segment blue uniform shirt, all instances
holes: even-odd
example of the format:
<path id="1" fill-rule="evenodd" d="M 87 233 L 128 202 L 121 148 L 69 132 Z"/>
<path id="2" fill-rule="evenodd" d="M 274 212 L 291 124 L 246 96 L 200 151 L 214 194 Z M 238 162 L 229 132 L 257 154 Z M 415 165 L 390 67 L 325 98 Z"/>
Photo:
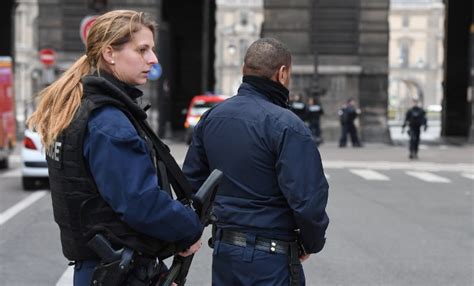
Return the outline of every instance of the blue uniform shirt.
<path id="1" fill-rule="evenodd" d="M 265 96 L 259 93 L 249 83 L 243 83 L 237 95 L 221 103 L 204 115 L 194 130 L 193 141 L 188 151 L 183 168 L 194 189 L 198 189 L 213 169 L 220 169 L 224 174 L 215 202 L 215 210 L 219 227 L 236 229 L 274 238 L 282 238 L 294 236 L 294 230 L 299 228 L 302 242 L 309 254 L 322 250 L 325 240 L 325 231 L 329 222 L 325 211 L 328 195 L 328 184 L 325 178 L 320 156 L 309 131 L 301 120 L 289 110 L 276 105 Z"/>
<path id="2" fill-rule="evenodd" d="M 162 240 L 172 242 L 179 241 L 184 247 L 188 247 L 200 237 L 203 228 L 197 215 L 190 209 L 185 207 L 179 202 L 173 199 L 165 192 L 159 189 L 158 181 L 148 148 L 145 142 L 138 134 L 136 130 L 124 113 L 114 106 L 104 106 L 94 111 L 89 121 L 84 143 L 83 154 L 99 191 L 104 199 L 121 218 L 125 223 L 137 231 Z"/>

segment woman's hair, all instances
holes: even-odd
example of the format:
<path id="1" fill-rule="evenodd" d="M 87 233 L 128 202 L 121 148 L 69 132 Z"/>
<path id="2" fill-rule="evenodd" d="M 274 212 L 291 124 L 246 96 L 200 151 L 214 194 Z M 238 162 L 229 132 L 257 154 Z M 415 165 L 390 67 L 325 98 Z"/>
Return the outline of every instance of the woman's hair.
<path id="1" fill-rule="evenodd" d="M 145 13 L 128 10 L 114 10 L 100 16 L 95 20 L 88 33 L 87 38 L 85 55 L 81 56 L 77 61 L 54 82 L 39 93 L 40 100 L 36 110 L 27 121 L 28 127 L 35 130 L 41 135 L 42 141 L 45 147 L 50 146 L 64 129 L 68 127 L 80 105 L 83 94 L 83 88 L 80 81 L 83 76 L 101 70 L 104 64 L 102 53 L 109 45 L 116 50 L 123 48 L 123 45 L 131 40 L 134 33 L 138 31 L 143 27 L 149 28 L 155 36 L 155 22 L 148 17 Z"/>

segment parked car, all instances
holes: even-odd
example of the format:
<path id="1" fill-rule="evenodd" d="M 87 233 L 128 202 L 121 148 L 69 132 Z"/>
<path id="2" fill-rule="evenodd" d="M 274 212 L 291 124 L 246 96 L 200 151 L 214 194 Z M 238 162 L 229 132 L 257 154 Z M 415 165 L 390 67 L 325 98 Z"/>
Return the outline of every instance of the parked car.
<path id="1" fill-rule="evenodd" d="M 24 133 L 24 137 L 21 152 L 21 164 L 22 184 L 24 190 L 32 190 L 37 188 L 47 183 L 48 176 L 48 172 L 45 154 L 45 150 L 41 142 L 39 134 L 28 129 L 26 129 Z"/>
<path id="2" fill-rule="evenodd" d="M 186 131 L 185 134 L 185 142 L 190 145 L 192 138 L 193 130 L 196 125 L 199 121 L 202 115 L 208 110 L 214 106 L 228 98 L 228 96 L 218 95 L 195 95 L 192 99 L 189 105 L 184 125 Z"/>

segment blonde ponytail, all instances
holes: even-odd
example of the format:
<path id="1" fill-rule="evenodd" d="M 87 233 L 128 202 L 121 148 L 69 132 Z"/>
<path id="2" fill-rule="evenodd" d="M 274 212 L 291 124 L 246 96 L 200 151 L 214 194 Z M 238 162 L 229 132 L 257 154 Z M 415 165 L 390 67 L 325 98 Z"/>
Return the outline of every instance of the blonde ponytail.
<path id="1" fill-rule="evenodd" d="M 36 110 L 27 121 L 28 128 L 36 130 L 41 135 L 42 141 L 45 147 L 49 146 L 54 142 L 57 137 L 71 122 L 75 113 L 80 105 L 83 94 L 83 88 L 80 79 L 91 72 L 91 66 L 88 61 L 86 55 L 83 55 L 57 80 L 40 92 L 40 100 Z"/>

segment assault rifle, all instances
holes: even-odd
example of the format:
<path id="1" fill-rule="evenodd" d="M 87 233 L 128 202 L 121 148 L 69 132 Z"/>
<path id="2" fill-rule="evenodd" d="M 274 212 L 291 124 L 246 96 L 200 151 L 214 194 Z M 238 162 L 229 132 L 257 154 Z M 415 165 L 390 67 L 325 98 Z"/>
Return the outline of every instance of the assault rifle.
<path id="1" fill-rule="evenodd" d="M 212 223 L 216 220 L 212 210 L 212 206 L 220 179 L 222 178 L 223 174 L 220 170 L 215 169 L 206 180 L 194 196 L 191 202 L 191 207 L 195 210 L 199 217 L 202 224 L 206 226 Z M 177 285 L 181 286 L 185 284 L 187 275 L 194 256 L 195 254 L 185 257 L 178 255 L 174 255 L 173 263 L 166 277 L 160 286 L 170 286 L 174 281 Z"/>

